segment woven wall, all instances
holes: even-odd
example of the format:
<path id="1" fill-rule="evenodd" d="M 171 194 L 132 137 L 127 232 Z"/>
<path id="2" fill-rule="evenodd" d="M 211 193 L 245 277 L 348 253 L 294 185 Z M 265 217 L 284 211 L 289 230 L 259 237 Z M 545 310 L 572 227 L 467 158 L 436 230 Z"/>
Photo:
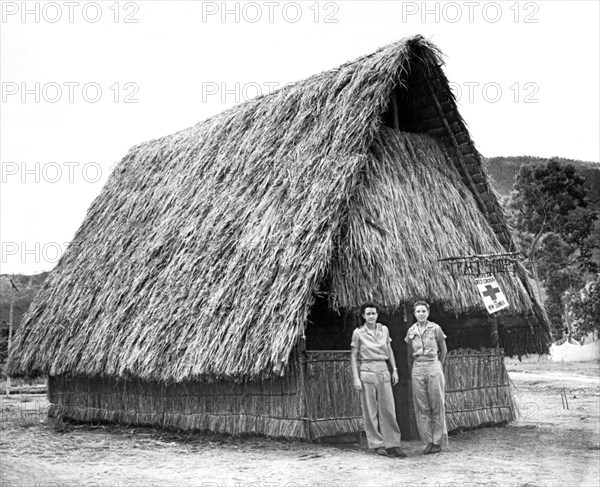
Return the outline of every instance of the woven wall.
<path id="1" fill-rule="evenodd" d="M 149 381 L 57 376 L 49 378 L 50 416 L 67 418 L 88 422 L 104 421 L 128 424 L 145 425 L 191 430 L 207 430 L 231 434 L 256 433 L 270 436 L 312 439 L 346 433 L 360 432 L 363 428 L 359 394 L 352 387 L 349 351 L 308 351 L 302 361 L 303 369 L 293 368 L 289 376 L 276 380 L 245 384 L 221 383 L 206 384 L 191 382 L 167 385 Z M 479 351 L 452 351 L 448 356 L 445 368 L 446 380 L 446 412 L 449 431 L 515 420 L 516 412 L 502 353 L 494 350 Z M 413 416 L 412 403 L 408 397 L 397 410 Z M 400 424 L 410 422 L 413 418 L 398 418 Z M 404 439 L 413 439 L 414 435 L 404 433 Z"/>
<path id="2" fill-rule="evenodd" d="M 353 389 L 353 383 L 350 365 L 350 353 L 346 351 L 307 351 L 306 356 L 306 363 L 304 380 L 306 393 L 306 409 L 312 439 L 344 433 L 358 432 L 362 431 L 362 417 L 359 393 Z"/>
<path id="3" fill-rule="evenodd" d="M 516 418 L 516 409 L 501 350 L 487 349 L 480 352 L 473 350 L 452 351 L 448 354 L 445 366 L 446 388 L 446 414 L 448 430 L 452 431 L 512 421 Z M 350 370 L 350 353 L 338 351 L 308 351 L 305 375 L 307 408 L 312 438 L 362 430 L 362 416 L 359 396 L 352 388 L 352 378 Z M 410 428 L 408 424 L 414 422 L 414 417 L 398 418 L 399 424 L 403 424 L 403 439 L 416 439 L 416 427 Z M 411 397 L 406 397 L 397 407 L 397 412 L 402 411 L 409 416 L 415 416 Z"/>
<path id="4" fill-rule="evenodd" d="M 480 426 L 486 424 L 493 424 L 507 422 L 516 419 L 516 408 L 510 385 L 509 378 L 504 364 L 502 351 L 491 349 L 478 352 L 473 350 L 461 351 L 455 351 L 447 355 L 445 367 L 446 385 L 446 412 L 447 426 L 449 431 Z"/>
<path id="5" fill-rule="evenodd" d="M 168 385 L 160 383 L 137 380 L 118 380 L 110 378 L 64 377 L 49 377 L 49 400 L 52 404 L 49 412 L 50 416 L 58 416 L 86 422 L 104 421 L 129 424 L 158 426 L 166 428 L 208 430 L 230 434 L 257 433 L 269 436 L 307 438 L 307 433 L 302 411 L 302 401 L 296 371 L 292 370 L 289 376 L 276 380 L 239 384 L 222 382 L 209 384 L 187 382 Z"/>

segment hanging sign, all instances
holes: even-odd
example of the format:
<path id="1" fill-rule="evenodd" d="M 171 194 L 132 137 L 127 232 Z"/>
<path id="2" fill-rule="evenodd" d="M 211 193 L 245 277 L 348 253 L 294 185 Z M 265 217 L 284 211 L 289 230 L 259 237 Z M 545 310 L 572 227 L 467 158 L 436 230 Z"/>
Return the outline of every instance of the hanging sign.
<path id="1" fill-rule="evenodd" d="M 485 274 L 474 278 L 486 308 L 489 314 L 492 314 L 500 310 L 509 307 L 506 298 L 494 276 L 491 274 Z"/>

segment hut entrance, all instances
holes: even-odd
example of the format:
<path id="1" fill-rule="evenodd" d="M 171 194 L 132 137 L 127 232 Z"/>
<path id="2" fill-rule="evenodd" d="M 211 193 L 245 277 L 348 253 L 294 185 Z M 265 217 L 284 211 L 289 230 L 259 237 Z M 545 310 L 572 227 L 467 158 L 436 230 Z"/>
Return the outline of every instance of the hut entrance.
<path id="1" fill-rule="evenodd" d="M 350 350 L 350 344 L 353 330 L 356 326 L 356 319 L 347 313 L 337 313 L 329 309 L 328 304 L 327 295 L 323 294 L 319 294 L 309 314 L 307 325 L 305 332 L 307 350 Z"/>
<path id="2" fill-rule="evenodd" d="M 407 349 L 407 345 L 404 340 L 408 329 L 413 324 L 412 315 L 412 311 L 408 305 L 391 314 L 379 313 L 378 321 L 387 326 L 392 340 L 392 349 L 398 370 L 399 382 L 393 389 L 396 412 L 396 418 L 402 434 L 402 438 L 409 440 L 418 438 L 418 432 L 415 420 L 412 398 L 411 380 Z"/>
<path id="3" fill-rule="evenodd" d="M 321 396 L 327 389 L 331 395 L 324 402 L 335 409 L 327 412 L 341 418 L 349 415 L 349 405 L 355 419 L 360 420 L 360 400 L 357 393 L 352 390 L 352 379 L 350 367 L 350 347 L 352 332 L 361 322 L 356 313 L 350 312 L 335 313 L 329 309 L 326 295 L 319 295 L 308 317 L 308 325 L 305 331 L 306 339 L 306 351 L 308 359 L 307 382 L 307 399 L 309 411 L 313 401 L 317 403 L 322 401 Z M 418 437 L 412 403 L 412 395 L 406 343 L 404 341 L 408 329 L 412 324 L 412 311 L 403 307 L 392 313 L 380 313 L 377 320 L 388 327 L 392 341 L 392 347 L 399 374 L 399 384 L 393 387 L 397 420 L 404 439 L 413 439 Z M 311 390 L 310 379 L 312 375 L 319 375 L 318 389 Z M 315 410 L 314 413 L 321 415 L 323 413 Z"/>

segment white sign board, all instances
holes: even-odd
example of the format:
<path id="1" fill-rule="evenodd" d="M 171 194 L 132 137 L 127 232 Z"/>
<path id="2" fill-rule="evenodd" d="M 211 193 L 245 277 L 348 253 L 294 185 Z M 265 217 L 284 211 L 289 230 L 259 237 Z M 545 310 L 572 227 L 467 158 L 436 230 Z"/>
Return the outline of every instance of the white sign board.
<path id="1" fill-rule="evenodd" d="M 486 308 L 489 314 L 492 314 L 500 310 L 508 307 L 508 303 L 504 294 L 500 288 L 495 278 L 492 274 L 486 274 L 481 276 L 475 277 L 475 281 Z"/>

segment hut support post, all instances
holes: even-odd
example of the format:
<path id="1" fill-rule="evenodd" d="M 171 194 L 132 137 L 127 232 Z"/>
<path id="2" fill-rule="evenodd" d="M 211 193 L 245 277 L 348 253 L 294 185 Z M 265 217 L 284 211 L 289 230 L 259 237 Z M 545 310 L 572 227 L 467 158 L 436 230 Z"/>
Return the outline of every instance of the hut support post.
<path id="1" fill-rule="evenodd" d="M 297 362 L 298 366 L 298 380 L 299 402 L 299 415 L 302 419 L 304 423 L 305 436 L 309 441 L 313 441 L 310 429 L 310 419 L 308 416 L 309 409 L 307 403 L 307 399 L 305 379 L 306 363 L 306 347 L 305 336 L 303 335 L 299 337 L 297 349 L 298 358 Z"/>
<path id="2" fill-rule="evenodd" d="M 406 401 L 406 410 L 409 411 L 408 428 L 408 435 L 406 435 L 408 439 L 415 439 L 419 438 L 418 430 L 416 422 L 416 417 L 413 404 L 412 379 L 412 358 L 410 355 L 410 351 L 407 347 L 406 359 L 407 363 L 408 376 Z M 410 303 L 406 302 L 404 305 L 404 319 L 407 331 L 412 325 L 413 310 Z"/>
<path id="3" fill-rule="evenodd" d="M 14 274 L 10 280 L 11 287 L 10 288 L 10 298 L 9 321 L 9 331 L 7 347 L 7 356 L 10 356 L 11 348 L 12 344 L 13 324 L 13 319 L 14 315 L 13 311 L 14 307 L 14 290 L 16 287 L 13 282 Z M 10 394 L 11 384 L 11 378 L 7 373 L 6 380 L 6 394 L 7 398 Z"/>
<path id="4" fill-rule="evenodd" d="M 492 325 L 491 338 L 492 346 L 497 350 L 499 350 L 499 346 L 498 343 L 499 339 L 498 326 L 498 318 L 496 314 L 492 315 Z"/>

